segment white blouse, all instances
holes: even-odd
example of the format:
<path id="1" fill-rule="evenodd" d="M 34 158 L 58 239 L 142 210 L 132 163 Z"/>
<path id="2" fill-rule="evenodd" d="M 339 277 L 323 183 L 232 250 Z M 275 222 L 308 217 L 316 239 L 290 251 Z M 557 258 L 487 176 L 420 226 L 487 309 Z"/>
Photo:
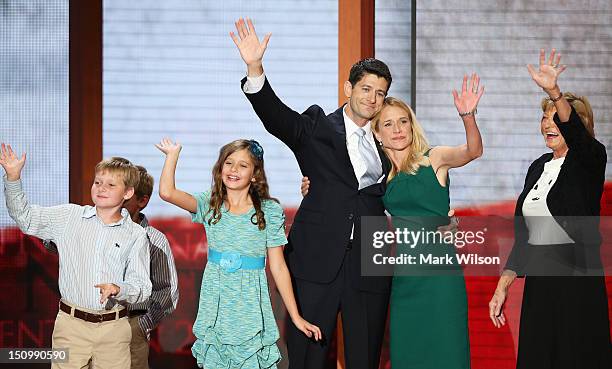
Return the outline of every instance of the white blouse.
<path id="1" fill-rule="evenodd" d="M 544 171 L 536 183 L 531 189 L 525 198 L 522 209 L 523 214 L 529 233 L 529 238 L 528 243 L 532 245 L 541 245 L 560 244 L 575 243 L 565 231 L 556 221 L 549 210 L 546 202 L 548 194 L 557 179 L 564 161 L 565 157 L 552 160 L 544 164 Z"/>

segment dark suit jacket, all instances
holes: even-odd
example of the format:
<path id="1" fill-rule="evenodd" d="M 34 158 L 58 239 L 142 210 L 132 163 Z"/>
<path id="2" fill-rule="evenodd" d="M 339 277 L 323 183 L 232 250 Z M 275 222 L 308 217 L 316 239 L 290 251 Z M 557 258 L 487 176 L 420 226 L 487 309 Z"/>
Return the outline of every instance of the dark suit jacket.
<path id="1" fill-rule="evenodd" d="M 390 277 L 360 277 L 360 217 L 365 216 L 385 216 L 382 200 L 386 187 L 386 178 L 391 164 L 379 147 L 385 177 L 381 182 L 360 190 L 348 153 L 342 108 L 327 116 L 318 105 L 312 105 L 302 115 L 288 107 L 276 96 L 267 79 L 259 92 L 246 95 L 267 131 L 282 141 L 293 151 L 303 175 L 308 176 L 311 182 L 308 194 L 304 197 L 294 219 L 289 235 L 289 243 L 285 249 L 289 267 L 294 277 L 320 283 L 329 283 L 336 277 L 344 259 L 353 224 L 355 228 L 350 273 L 362 290 L 384 292 L 389 290 Z"/>
<path id="2" fill-rule="evenodd" d="M 605 146 L 589 135 L 576 112 L 572 109 L 568 122 L 561 123 L 556 113 L 554 120 L 566 142 L 569 149 L 557 179 L 547 197 L 547 206 L 554 218 L 576 243 L 575 251 L 576 265 L 580 269 L 593 267 L 598 268 L 600 239 L 599 224 L 600 203 L 604 185 L 607 156 Z M 505 268 L 522 274 L 526 255 L 527 240 L 529 236 L 527 227 L 523 217 L 522 209 L 525 198 L 542 174 L 544 169 L 544 164 L 553 158 L 552 152 L 543 155 L 532 163 L 528 170 L 523 190 L 518 199 L 515 210 L 515 240 L 513 248 Z"/>

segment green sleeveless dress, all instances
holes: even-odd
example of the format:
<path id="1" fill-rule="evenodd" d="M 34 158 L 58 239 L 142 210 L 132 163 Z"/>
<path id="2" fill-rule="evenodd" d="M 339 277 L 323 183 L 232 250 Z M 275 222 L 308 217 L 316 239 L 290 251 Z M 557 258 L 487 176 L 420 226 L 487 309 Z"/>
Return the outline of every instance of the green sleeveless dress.
<path id="1" fill-rule="evenodd" d="M 401 276 L 396 274 L 393 279 L 390 306 L 390 338 L 391 368 L 396 369 L 463 369 L 470 368 L 467 297 L 464 279 L 462 275 Z M 411 227 L 433 229 L 438 227 L 430 223 L 435 219 L 448 221 L 449 203 L 449 186 L 441 186 L 431 166 L 421 166 L 414 175 L 401 172 L 389 182 L 383 200 L 387 211 L 394 217 L 424 217 L 424 224 L 412 224 Z M 396 226 L 398 218 L 393 218 Z"/>

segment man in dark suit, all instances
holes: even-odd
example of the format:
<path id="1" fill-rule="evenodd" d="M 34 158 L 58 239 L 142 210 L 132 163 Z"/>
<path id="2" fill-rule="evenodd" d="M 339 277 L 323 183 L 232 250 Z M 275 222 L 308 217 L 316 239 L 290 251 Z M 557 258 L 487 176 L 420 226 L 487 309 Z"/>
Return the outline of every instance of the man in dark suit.
<path id="1" fill-rule="evenodd" d="M 289 328 L 287 338 L 290 369 L 323 368 L 329 347 L 329 339 L 334 332 L 338 311 L 342 313 L 345 359 L 348 369 L 366 368 L 373 369 L 378 368 L 388 307 L 390 277 L 363 277 L 361 271 L 361 254 L 367 247 L 360 244 L 361 216 L 384 216 L 382 199 L 390 163 L 373 137 L 369 120 L 380 110 L 392 80 L 387 66 L 377 59 L 364 59 L 351 68 L 349 79 L 343 87 L 348 103 L 327 116 L 319 106 L 313 105 L 301 114 L 290 109 L 276 96 L 264 74 L 262 60 L 270 35 L 266 35 L 260 43 L 251 21 L 240 19 L 236 24 L 237 34 L 230 34 L 247 66 L 248 74 L 242 81 L 242 88 L 267 131 L 285 143 L 294 153 L 302 173 L 310 178 L 312 183 L 296 214 L 285 253 L 293 279 L 297 302 L 304 318 L 320 326 L 325 340 L 321 343 L 307 338 L 293 326 Z"/>

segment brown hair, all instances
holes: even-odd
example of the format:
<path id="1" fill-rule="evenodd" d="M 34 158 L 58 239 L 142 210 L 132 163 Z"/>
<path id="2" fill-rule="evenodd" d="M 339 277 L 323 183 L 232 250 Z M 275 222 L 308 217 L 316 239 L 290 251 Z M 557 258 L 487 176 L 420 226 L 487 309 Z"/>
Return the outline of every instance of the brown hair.
<path id="1" fill-rule="evenodd" d="M 254 166 L 253 174 L 255 181 L 250 182 L 249 193 L 255 209 L 255 214 L 251 217 L 251 222 L 258 226 L 259 230 L 265 229 L 266 223 L 262 209 L 262 200 L 268 200 L 279 201 L 270 197 L 268 185 L 264 169 L 263 154 L 259 160 L 251 150 L 252 141 L 243 139 L 239 139 L 231 142 L 225 145 L 220 149 L 218 160 L 214 165 L 212 171 L 213 180 L 210 200 L 209 205 L 209 209 L 205 216 L 212 212 L 211 216 L 208 220 L 208 224 L 216 224 L 221 218 L 221 207 L 227 196 L 227 192 L 222 180 L 221 174 L 224 163 L 229 155 L 235 152 L 246 149 Z"/>
<path id="2" fill-rule="evenodd" d="M 139 181 L 139 176 L 138 169 L 128 160 L 124 158 L 120 157 L 113 157 L 102 160 L 95 167 L 95 174 L 107 171 L 112 174 L 118 174 L 121 176 L 126 187 L 131 187 L 135 188 Z"/>
<path id="3" fill-rule="evenodd" d="M 411 174 L 415 174 L 419 167 L 423 165 L 427 166 L 429 165 L 424 159 L 424 155 L 430 148 L 429 144 L 425 136 L 423 129 L 417 120 L 414 112 L 408 105 L 401 100 L 393 97 L 387 97 L 384 101 L 382 108 L 372 120 L 372 128 L 375 132 L 379 132 L 381 123 L 380 119 L 383 111 L 387 106 L 398 107 L 406 111 L 408 114 L 412 131 L 412 141 L 408 149 L 409 153 L 399 168 L 392 162 L 392 167 L 388 177 L 389 182 L 399 171 Z"/>
<path id="4" fill-rule="evenodd" d="M 588 100 L 585 96 L 577 96 L 570 92 L 566 92 L 562 95 L 574 109 L 579 116 L 582 122 L 589 134 L 593 137 L 595 137 L 594 130 L 594 125 L 593 114 L 591 106 Z M 542 100 L 541 105 L 543 112 L 547 112 L 546 111 L 554 106 L 554 102 L 549 98 L 551 97 L 547 97 Z"/>
<path id="5" fill-rule="evenodd" d="M 138 183 L 135 187 L 135 194 L 138 199 L 142 199 L 144 196 L 151 197 L 153 191 L 154 181 L 153 177 L 148 173 L 146 168 L 139 165 L 135 165 L 139 173 L 139 179 Z"/>

